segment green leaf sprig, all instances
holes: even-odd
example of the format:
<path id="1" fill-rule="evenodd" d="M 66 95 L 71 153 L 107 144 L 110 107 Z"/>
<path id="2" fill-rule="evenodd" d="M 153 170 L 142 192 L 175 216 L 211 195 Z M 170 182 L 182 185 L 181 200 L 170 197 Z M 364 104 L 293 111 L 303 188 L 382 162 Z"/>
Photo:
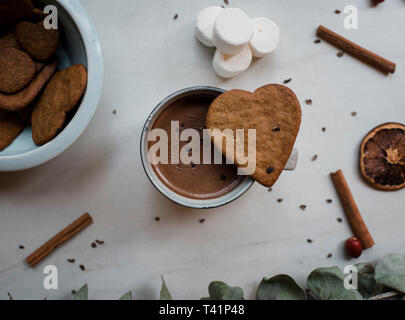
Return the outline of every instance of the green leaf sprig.
<path id="1" fill-rule="evenodd" d="M 367 299 L 371 300 L 394 299 L 404 298 L 405 294 L 405 256 L 397 254 L 389 254 L 381 259 L 377 264 L 375 268 L 370 263 L 359 263 L 354 266 L 357 268 L 357 289 L 346 289 L 344 283 L 346 276 L 339 267 L 318 268 L 311 272 L 307 279 L 307 286 L 308 288 L 306 292 L 288 275 L 282 274 L 269 278 L 263 278 L 258 287 L 255 296 L 257 300 L 304 300 L 308 299 L 325 300 L 360 300 Z M 221 281 L 214 281 L 209 284 L 208 291 L 209 296 L 201 299 L 204 300 L 244 300 L 244 291 L 239 287 L 233 287 Z M 162 284 L 160 292 L 160 300 L 174 300 L 162 275 Z M 73 294 L 73 300 L 88 300 L 88 286 L 86 284 Z M 130 290 L 119 299 L 121 300 L 134 300 Z M 13 296 L 8 292 L 9 299 L 13 301 Z"/>

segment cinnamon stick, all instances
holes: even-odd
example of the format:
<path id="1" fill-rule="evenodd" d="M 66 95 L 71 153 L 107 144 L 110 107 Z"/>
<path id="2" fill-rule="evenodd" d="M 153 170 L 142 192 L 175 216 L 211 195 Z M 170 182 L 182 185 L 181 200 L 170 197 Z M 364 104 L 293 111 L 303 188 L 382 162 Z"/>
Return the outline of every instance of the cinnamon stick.
<path id="1" fill-rule="evenodd" d="M 26 260 L 31 267 L 33 267 L 41 261 L 51 253 L 59 246 L 64 243 L 77 234 L 93 222 L 92 218 L 89 213 L 85 213 L 80 217 L 68 226 L 53 237 L 27 257 Z"/>
<path id="2" fill-rule="evenodd" d="M 332 31 L 321 25 L 318 28 L 316 33 L 318 37 L 328 42 L 347 53 L 372 66 L 376 68 L 385 73 L 394 73 L 396 68 L 396 64 L 364 48 L 337 34 Z"/>
<path id="3" fill-rule="evenodd" d="M 349 222 L 353 232 L 356 237 L 359 238 L 362 243 L 364 249 L 370 248 L 374 245 L 374 241 L 362 217 L 350 190 L 342 171 L 339 170 L 334 173 L 331 173 L 331 177 Z"/>

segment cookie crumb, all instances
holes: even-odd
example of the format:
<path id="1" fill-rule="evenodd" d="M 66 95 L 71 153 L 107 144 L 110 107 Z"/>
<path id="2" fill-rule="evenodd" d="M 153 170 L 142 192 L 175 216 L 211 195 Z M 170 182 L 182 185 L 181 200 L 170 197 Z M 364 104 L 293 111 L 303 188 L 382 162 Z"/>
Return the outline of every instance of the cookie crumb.
<path id="1" fill-rule="evenodd" d="M 300 205 L 300 207 L 299 208 L 304 211 L 305 210 L 307 206 L 305 205 Z"/>
<path id="2" fill-rule="evenodd" d="M 73 295 L 76 294 L 76 290 L 73 289 L 72 292 Z"/>
<path id="3" fill-rule="evenodd" d="M 278 132 L 282 129 L 278 126 L 275 127 L 271 130 L 274 132 Z"/>
<path id="4" fill-rule="evenodd" d="M 96 248 L 97 246 L 98 245 L 94 242 L 92 242 L 91 245 L 92 248 Z"/>
<path id="5" fill-rule="evenodd" d="M 284 80 L 283 83 L 286 84 L 292 81 L 292 78 L 291 78 Z"/>
<path id="6" fill-rule="evenodd" d="M 70 263 L 75 263 L 75 259 L 71 258 L 70 258 L 66 260 Z"/>
<path id="7" fill-rule="evenodd" d="M 274 167 L 268 167 L 266 171 L 268 175 L 269 174 L 270 174 L 274 172 Z"/>
<path id="8" fill-rule="evenodd" d="M 224 0 L 224 3 L 227 5 L 229 5 L 229 0 Z"/>
<path id="9" fill-rule="evenodd" d="M 340 57 L 338 58 L 343 57 L 344 53 L 343 51 L 339 51 L 336 55 L 338 56 L 336 57 Z"/>
<path id="10" fill-rule="evenodd" d="M 269 187 L 268 190 L 268 192 L 271 192 L 272 191 L 272 187 Z"/>
<path id="11" fill-rule="evenodd" d="M 332 258 L 333 254 L 331 253 L 330 252 L 327 256 L 327 258 Z"/>
<path id="12" fill-rule="evenodd" d="M 205 219 L 200 219 L 199 222 L 200 223 L 202 224 L 203 223 L 207 220 Z"/>
<path id="13" fill-rule="evenodd" d="M 313 243 L 313 240 L 311 239 L 307 239 L 308 244 L 309 243 Z"/>
<path id="14" fill-rule="evenodd" d="M 326 132 L 326 127 L 322 127 L 322 132 Z"/>
<path id="15" fill-rule="evenodd" d="M 160 221 L 160 217 L 155 217 L 155 221 Z"/>
<path id="16" fill-rule="evenodd" d="M 322 41 L 319 39 L 318 39 L 314 40 L 315 45 L 316 44 L 318 44 Z"/>
<path id="17" fill-rule="evenodd" d="M 340 216 L 338 219 L 337 217 L 337 221 L 340 223 L 342 223 L 343 220 Z"/>
<path id="18" fill-rule="evenodd" d="M 26 248 L 22 245 L 19 245 L 19 249 L 23 250 L 24 249 Z"/>
<path id="19" fill-rule="evenodd" d="M 316 154 L 312 156 L 314 157 L 311 158 L 312 161 L 316 161 L 318 157 L 318 155 Z"/>
<path id="20" fill-rule="evenodd" d="M 357 112 L 354 111 L 350 114 L 354 117 L 357 116 Z"/>
<path id="21" fill-rule="evenodd" d="M 118 112 L 114 109 L 112 113 L 113 113 L 114 115 Z"/>
<path id="22" fill-rule="evenodd" d="M 173 18 L 173 20 L 177 20 L 178 18 L 178 14 L 175 14 Z"/>
<path id="23" fill-rule="evenodd" d="M 337 9 L 333 12 L 335 12 L 335 14 L 340 14 L 341 12 L 341 11 Z"/>
<path id="24" fill-rule="evenodd" d="M 331 199 L 327 199 L 326 202 L 330 204 L 331 203 L 334 201 Z"/>
<path id="25" fill-rule="evenodd" d="M 103 245 L 104 243 L 104 241 L 102 240 L 95 240 L 96 243 L 100 245 Z"/>
<path id="26" fill-rule="evenodd" d="M 305 103 L 308 105 L 312 105 L 312 99 L 308 99 L 304 101 L 306 102 Z"/>
<path id="27" fill-rule="evenodd" d="M 278 201 L 276 202 L 281 203 L 283 200 L 283 198 L 280 198 L 276 200 Z"/>
<path id="28" fill-rule="evenodd" d="M 83 271 L 87 270 L 86 269 L 84 265 L 80 265 L 79 268 Z"/>

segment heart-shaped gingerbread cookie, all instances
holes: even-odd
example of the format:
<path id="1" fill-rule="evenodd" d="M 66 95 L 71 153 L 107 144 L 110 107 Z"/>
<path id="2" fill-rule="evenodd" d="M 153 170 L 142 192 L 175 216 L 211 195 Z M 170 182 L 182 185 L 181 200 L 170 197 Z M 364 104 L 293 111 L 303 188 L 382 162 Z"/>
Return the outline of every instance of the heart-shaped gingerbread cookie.
<path id="1" fill-rule="evenodd" d="M 18 42 L 25 51 L 33 58 L 38 61 L 44 62 L 52 57 L 56 50 L 58 46 L 59 40 L 59 30 L 52 29 L 48 30 L 44 28 L 43 21 L 36 24 L 25 21 L 18 24 L 15 31 L 15 35 Z"/>
<path id="2" fill-rule="evenodd" d="M 244 148 L 246 156 L 248 148 L 248 129 L 256 129 L 256 170 L 251 176 L 262 185 L 269 187 L 274 184 L 283 170 L 289 158 L 299 130 L 301 121 L 301 109 L 299 101 L 293 91 L 284 86 L 276 84 L 269 84 L 258 89 L 253 93 L 240 90 L 227 91 L 216 98 L 212 103 L 207 114 L 207 128 L 213 130 L 213 141 L 217 148 L 221 149 L 224 155 L 230 158 L 226 153 L 226 139 L 216 138 L 215 129 L 220 129 L 223 133 L 224 129 L 231 129 L 236 138 L 236 129 L 244 129 Z M 240 163 L 236 154 L 237 146 L 234 155 L 235 163 L 240 167 L 244 167 L 244 163 Z M 222 142 L 222 148 L 216 144 Z M 235 137 L 234 142 L 238 142 Z"/>
<path id="3" fill-rule="evenodd" d="M 33 16 L 34 7 L 31 0 L 0 0 L 0 35 L 3 28 L 6 28 L 6 24 L 13 27 L 19 22 L 24 20 L 29 19 Z"/>
<path id="4" fill-rule="evenodd" d="M 35 143 L 40 146 L 48 142 L 53 139 L 63 125 L 65 121 L 67 113 L 75 107 L 84 93 L 87 85 L 87 71 L 84 65 L 73 65 L 56 73 L 51 79 L 44 90 L 38 102 L 32 112 L 31 122 L 32 126 L 32 135 Z"/>
<path id="5" fill-rule="evenodd" d="M 26 86 L 32 79 L 35 73 L 35 66 L 34 62 L 29 55 L 22 51 L 14 48 L 5 48 L 0 50 L 0 92 L 5 93 L 14 93 L 20 90 Z"/>
<path id="6" fill-rule="evenodd" d="M 26 123 L 18 117 L 15 113 L 6 111 L 0 110 L 0 151 L 8 147 L 17 137 L 24 129 L 26 127 Z"/>

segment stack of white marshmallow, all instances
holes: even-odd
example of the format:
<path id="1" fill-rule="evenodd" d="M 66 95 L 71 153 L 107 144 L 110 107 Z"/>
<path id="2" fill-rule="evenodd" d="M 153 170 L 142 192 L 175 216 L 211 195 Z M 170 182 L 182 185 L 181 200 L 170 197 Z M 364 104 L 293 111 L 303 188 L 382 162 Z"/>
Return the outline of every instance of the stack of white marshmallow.
<path id="1" fill-rule="evenodd" d="M 209 47 L 217 47 L 213 60 L 213 66 L 215 71 L 220 77 L 227 78 L 231 78 L 239 75 L 248 69 L 252 61 L 252 57 L 261 58 L 270 53 L 276 50 L 279 42 L 279 29 L 277 25 L 269 19 L 262 17 L 251 19 L 243 10 L 236 8 L 223 8 L 219 6 L 214 6 L 203 9 L 198 15 L 196 26 L 196 37 L 200 42 Z"/>

